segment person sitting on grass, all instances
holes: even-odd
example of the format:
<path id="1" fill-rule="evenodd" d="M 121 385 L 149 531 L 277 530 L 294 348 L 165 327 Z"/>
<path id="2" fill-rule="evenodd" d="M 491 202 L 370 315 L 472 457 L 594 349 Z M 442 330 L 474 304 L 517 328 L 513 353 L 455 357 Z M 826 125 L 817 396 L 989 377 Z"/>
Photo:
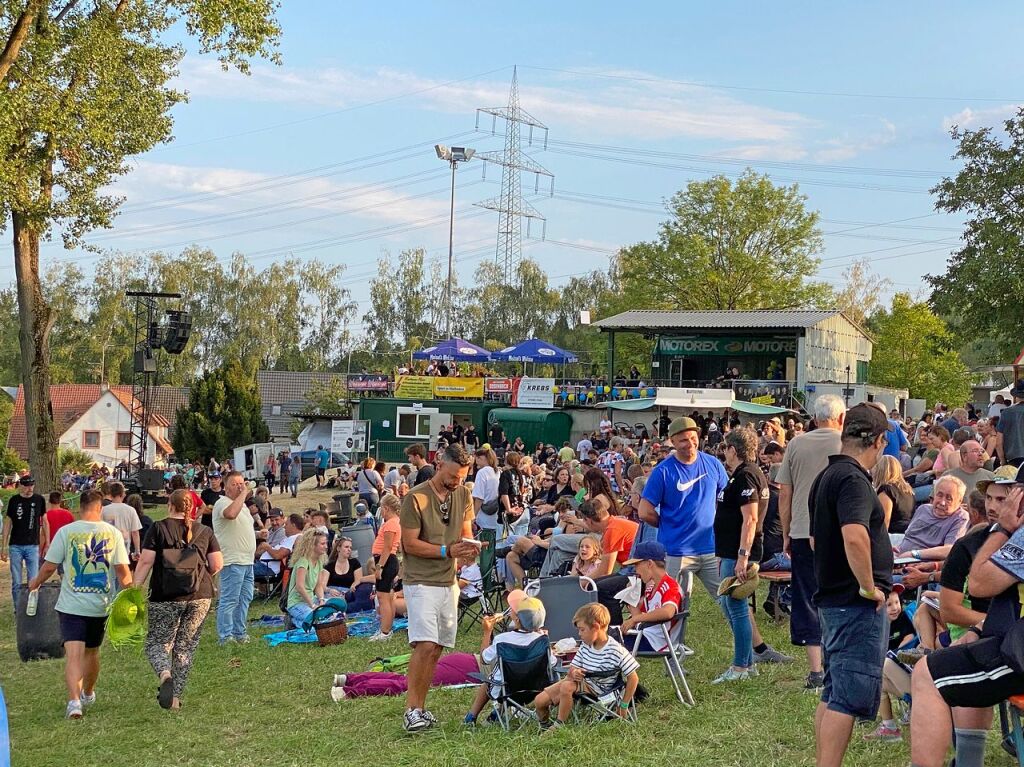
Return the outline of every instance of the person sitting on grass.
<path id="1" fill-rule="evenodd" d="M 324 566 L 327 560 L 327 536 L 315 528 L 309 527 L 303 531 L 295 545 L 291 555 L 292 571 L 288 589 L 287 610 L 292 622 L 297 626 L 303 626 L 314 610 L 326 601 L 325 590 L 328 578 L 328 574 Z"/>
<path id="2" fill-rule="evenodd" d="M 524 597 L 516 601 L 510 600 L 510 606 L 513 629 L 499 634 L 492 639 L 494 626 L 501 616 L 487 614 L 482 620 L 481 660 L 485 664 L 497 664 L 498 646 L 504 644 L 520 647 L 527 647 L 539 638 L 547 635 L 543 628 L 546 617 L 544 605 L 536 597 Z M 479 686 L 471 708 L 464 720 L 464 724 L 472 726 L 489 699 L 494 699 L 500 692 L 500 687 L 484 683 Z M 499 684 L 502 680 L 499 668 L 495 665 L 491 680 Z M 548 650 L 549 664 L 554 669 L 558 659 Z"/>
<path id="3" fill-rule="evenodd" d="M 542 729 L 552 729 L 564 725 L 568 720 L 575 702 L 574 695 L 582 690 L 601 698 L 616 689 L 621 676 L 625 685 L 617 711 L 620 717 L 626 716 L 639 682 L 638 669 L 640 664 L 621 644 L 608 636 L 610 614 L 606 607 L 598 603 L 591 603 L 580 608 L 574 615 L 573 622 L 583 642 L 571 663 L 567 676 L 538 694 L 534 702 Z M 557 705 L 557 719 L 551 721 L 550 710 Z"/>
<path id="4" fill-rule="evenodd" d="M 361 563 L 353 554 L 353 542 L 351 538 L 339 535 L 336 539 L 327 564 L 328 580 L 325 594 L 328 598 L 341 597 L 346 599 L 351 612 L 373 609 L 372 593 L 375 581 L 375 575 L 366 573 Z"/>

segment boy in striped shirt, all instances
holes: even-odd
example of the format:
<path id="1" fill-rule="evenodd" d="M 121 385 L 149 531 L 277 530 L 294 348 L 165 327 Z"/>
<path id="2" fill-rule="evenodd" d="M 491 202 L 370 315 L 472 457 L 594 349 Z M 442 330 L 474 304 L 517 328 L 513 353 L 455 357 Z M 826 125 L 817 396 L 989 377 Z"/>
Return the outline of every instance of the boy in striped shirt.
<path id="1" fill-rule="evenodd" d="M 637 660 L 618 642 L 608 636 L 610 617 L 608 609 L 599 603 L 591 603 L 580 608 L 575 614 L 573 620 L 581 639 L 581 646 L 570 665 L 569 671 L 565 678 L 540 692 L 534 702 L 542 728 L 549 729 L 563 725 L 567 722 L 574 704 L 574 695 L 583 688 L 600 698 L 615 689 L 620 677 L 625 680 L 625 688 L 616 713 L 621 717 L 626 716 L 639 682 Z M 557 720 L 550 720 L 550 710 L 556 703 L 558 707 Z"/>

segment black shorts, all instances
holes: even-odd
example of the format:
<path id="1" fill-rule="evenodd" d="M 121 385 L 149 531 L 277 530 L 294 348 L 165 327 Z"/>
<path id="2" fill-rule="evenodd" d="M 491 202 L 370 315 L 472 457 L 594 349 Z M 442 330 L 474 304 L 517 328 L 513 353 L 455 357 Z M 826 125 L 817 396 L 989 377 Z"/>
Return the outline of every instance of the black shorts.
<path id="1" fill-rule="evenodd" d="M 104 638 L 106 617 L 81 616 L 58 611 L 58 615 L 60 624 L 63 643 L 75 641 L 84 642 L 87 649 L 94 649 L 100 647 Z"/>
<path id="2" fill-rule="evenodd" d="M 521 564 L 525 565 L 527 568 L 532 567 L 541 568 L 544 563 L 549 549 L 545 547 L 535 545 L 522 559 Z"/>
<path id="3" fill-rule="evenodd" d="M 382 571 L 379 580 L 376 581 L 376 590 L 380 593 L 392 593 L 399 568 L 399 563 L 397 557 L 393 555 L 389 557 Z M 379 563 L 380 555 L 374 554 L 374 561 Z"/>
<path id="4" fill-rule="evenodd" d="M 1015 673 L 1007 664 L 1000 651 L 1001 637 L 984 637 L 973 643 L 958 645 L 935 651 L 924 658 L 936 687 L 948 706 L 975 708 L 982 708 L 995 705 L 1014 695 L 1024 694 L 1024 675 Z"/>
<path id="5" fill-rule="evenodd" d="M 323 478 L 325 475 L 326 470 L 325 468 L 317 467 L 316 470 L 316 476 L 319 478 Z"/>

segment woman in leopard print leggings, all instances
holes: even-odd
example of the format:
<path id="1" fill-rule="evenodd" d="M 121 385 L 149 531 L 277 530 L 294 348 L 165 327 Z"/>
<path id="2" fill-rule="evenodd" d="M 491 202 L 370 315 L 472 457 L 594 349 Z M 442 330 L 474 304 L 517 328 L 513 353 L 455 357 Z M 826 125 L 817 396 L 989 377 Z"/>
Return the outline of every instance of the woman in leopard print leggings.
<path id="1" fill-rule="evenodd" d="M 213 593 L 212 577 L 224 565 L 218 542 L 210 529 L 192 520 L 192 495 L 184 490 L 175 490 L 168 500 L 168 518 L 153 524 L 142 546 L 142 552 L 134 574 L 134 585 L 141 585 L 151 570 L 148 632 L 145 642 L 145 653 L 159 679 L 158 701 L 162 708 L 178 709 L 205 619 L 210 610 Z"/>

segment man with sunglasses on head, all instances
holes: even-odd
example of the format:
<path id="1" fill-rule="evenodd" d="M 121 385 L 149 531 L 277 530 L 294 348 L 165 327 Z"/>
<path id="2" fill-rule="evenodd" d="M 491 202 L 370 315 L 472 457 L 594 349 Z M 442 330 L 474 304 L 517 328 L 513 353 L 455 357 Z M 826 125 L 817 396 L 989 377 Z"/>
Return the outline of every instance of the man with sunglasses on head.
<path id="1" fill-rule="evenodd" d="M 456 578 L 456 561 L 463 558 L 476 559 L 480 549 L 476 544 L 462 541 L 473 537 L 474 506 L 471 494 L 464 484 L 473 458 L 458 444 L 448 446 L 439 452 L 436 472 L 426 481 L 416 485 L 403 500 L 400 517 L 404 555 L 403 589 L 407 607 L 409 643 L 413 649 L 408 671 L 408 687 L 403 725 L 407 732 L 416 732 L 431 728 L 437 721 L 425 707 L 425 700 L 435 668 L 444 650 L 455 646 L 459 590 Z"/>

